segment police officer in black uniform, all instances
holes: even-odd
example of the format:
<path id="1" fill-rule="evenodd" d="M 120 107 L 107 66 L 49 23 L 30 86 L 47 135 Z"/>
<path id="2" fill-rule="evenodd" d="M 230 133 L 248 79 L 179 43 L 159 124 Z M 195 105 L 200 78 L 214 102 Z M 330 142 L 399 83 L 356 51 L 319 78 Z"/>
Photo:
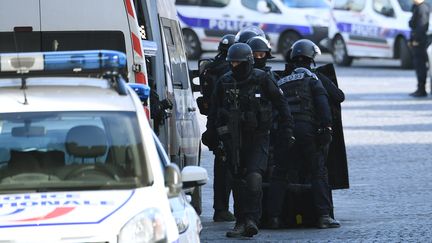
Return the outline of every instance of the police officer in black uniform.
<path id="1" fill-rule="evenodd" d="M 214 165 L 214 176 L 213 189 L 214 193 L 213 204 L 214 211 L 213 219 L 215 222 L 234 221 L 235 219 L 234 215 L 229 210 L 229 199 L 231 191 L 231 178 L 225 162 L 221 161 L 221 157 L 217 142 L 216 136 L 209 138 L 208 136 L 209 132 L 204 132 L 202 140 L 205 145 L 209 147 L 209 150 L 213 151 L 215 156 Z M 230 64 L 226 59 L 228 50 L 231 45 L 234 44 L 235 35 L 231 34 L 227 34 L 221 38 L 218 48 L 218 53 L 213 60 L 206 65 L 200 77 L 202 92 L 202 102 L 201 107 L 205 106 L 204 110 L 210 108 L 210 99 L 217 81 L 221 77 L 231 69 Z"/>
<path id="2" fill-rule="evenodd" d="M 410 46 L 412 47 L 413 53 L 413 61 L 416 72 L 417 78 L 417 90 L 409 95 L 411 96 L 416 97 L 424 97 L 428 95 L 425 88 L 427 76 L 427 64 L 428 60 L 427 49 L 427 33 L 429 26 L 429 22 L 430 8 L 428 4 L 423 0 L 413 0 L 414 4 L 412 10 L 413 13 L 409 23 L 411 30 Z"/>
<path id="3" fill-rule="evenodd" d="M 268 40 L 261 36 L 256 36 L 251 38 L 246 42 L 249 46 L 250 46 L 253 52 L 254 60 L 254 67 L 258 69 L 260 69 L 264 71 L 276 82 L 279 78 L 279 77 L 276 73 L 272 71 L 270 66 L 267 66 L 267 61 L 270 59 L 274 58 L 271 54 L 271 48 L 269 43 Z"/>
<path id="4" fill-rule="evenodd" d="M 328 101 L 328 95 L 323 85 L 316 75 L 311 70 L 311 65 L 316 54 L 320 53 L 319 48 L 314 44 L 310 46 L 310 42 L 298 41 L 292 46 L 291 58 L 295 67 L 292 73 L 278 81 L 278 85 L 283 91 L 288 100 L 295 122 L 294 135 L 297 141 L 292 148 L 287 150 L 280 146 L 276 146 L 275 159 L 277 164 L 274 170 L 269 190 L 267 201 L 267 210 L 269 215 L 268 224 L 269 228 L 278 228 L 281 224 L 279 218 L 281 213 L 286 192 L 286 183 L 298 183 L 299 176 L 299 172 L 305 167 L 309 169 L 314 204 L 319 218 L 317 225 L 320 228 L 330 228 L 340 227 L 339 222 L 330 217 L 330 213 L 332 209 L 332 205 L 325 163 L 323 148 L 331 143 L 331 128 L 332 122 L 330 108 Z M 300 160 L 291 158 L 302 158 Z"/>
<path id="5" fill-rule="evenodd" d="M 288 140 L 292 138 L 293 121 L 286 98 L 264 71 L 253 68 L 254 61 L 251 48 L 246 43 L 236 43 L 229 48 L 227 59 L 231 64 L 231 71 L 226 74 L 218 81 L 212 97 L 212 103 L 207 125 L 208 130 L 217 133 L 226 154 L 226 160 L 234 177 L 233 185 L 234 203 L 234 212 L 236 219 L 236 224 L 233 230 L 227 232 L 227 237 L 251 237 L 258 233 L 257 223 L 260 219 L 261 215 L 262 187 L 262 175 L 266 167 L 269 142 L 269 131 L 272 121 L 271 114 L 273 109 L 277 109 L 280 115 L 279 119 L 281 140 Z"/>

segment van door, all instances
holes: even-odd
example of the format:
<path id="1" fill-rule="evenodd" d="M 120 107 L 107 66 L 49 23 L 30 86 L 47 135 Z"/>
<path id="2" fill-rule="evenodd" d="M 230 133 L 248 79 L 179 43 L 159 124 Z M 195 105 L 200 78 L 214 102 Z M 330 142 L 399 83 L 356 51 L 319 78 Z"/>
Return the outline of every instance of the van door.
<path id="1" fill-rule="evenodd" d="M 166 53 L 165 58 L 169 60 L 169 67 L 172 85 L 174 90 L 175 117 L 175 131 L 171 131 L 178 136 L 172 136 L 172 139 L 180 140 L 181 149 L 179 161 L 180 166 L 193 165 L 198 165 L 199 157 L 200 132 L 196 115 L 196 105 L 189 82 L 189 72 L 185 50 L 182 40 L 182 36 L 179 23 L 176 20 L 160 17 L 160 23 L 162 31 L 162 34 L 166 44 Z M 171 141 L 175 143 L 177 141 Z M 186 164 L 180 164 L 184 162 Z"/>
<path id="2" fill-rule="evenodd" d="M 39 0 L 8 0 L 10 1 L 2 0 L 0 3 L 0 52 L 29 52 L 40 51 L 40 11 Z"/>

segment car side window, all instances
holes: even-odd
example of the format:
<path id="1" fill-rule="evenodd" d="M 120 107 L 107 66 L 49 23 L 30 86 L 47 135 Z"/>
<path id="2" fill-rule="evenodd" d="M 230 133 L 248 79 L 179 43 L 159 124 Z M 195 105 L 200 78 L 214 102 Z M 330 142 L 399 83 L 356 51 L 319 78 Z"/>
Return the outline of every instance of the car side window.
<path id="1" fill-rule="evenodd" d="M 176 0 L 175 3 L 177 5 L 195 5 L 193 6 L 199 5 L 200 0 Z"/>
<path id="2" fill-rule="evenodd" d="M 373 7 L 374 11 L 380 14 L 385 16 L 390 17 L 394 16 L 394 10 L 392 5 L 390 1 L 388 0 L 374 0 L 373 3 Z"/>
<path id="3" fill-rule="evenodd" d="M 338 10 L 343 10 L 350 11 L 359 12 L 363 10 L 365 6 L 365 0 L 335 0 L 334 2 L 333 9 Z"/>
<path id="4" fill-rule="evenodd" d="M 200 6 L 207 7 L 224 7 L 228 5 L 230 1 L 231 0 L 201 0 L 201 2 Z"/>
<path id="5" fill-rule="evenodd" d="M 263 1 L 261 0 L 241 0 L 241 4 L 245 7 L 252 10 L 257 11 L 257 6 L 259 1 Z M 280 11 L 276 5 L 271 0 L 267 0 L 266 2 L 268 7 L 269 8 L 271 13 L 280 13 Z"/>
<path id="6" fill-rule="evenodd" d="M 249 9 L 257 11 L 255 10 L 257 10 L 257 6 L 258 0 L 241 0 L 241 4 L 245 7 Z"/>

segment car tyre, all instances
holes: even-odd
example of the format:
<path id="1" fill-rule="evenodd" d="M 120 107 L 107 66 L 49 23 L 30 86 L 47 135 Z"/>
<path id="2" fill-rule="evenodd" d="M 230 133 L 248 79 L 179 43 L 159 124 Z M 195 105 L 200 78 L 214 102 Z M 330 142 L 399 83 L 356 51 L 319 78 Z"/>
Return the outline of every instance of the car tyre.
<path id="1" fill-rule="evenodd" d="M 349 56 L 348 56 L 345 42 L 341 36 L 336 36 L 332 43 L 332 53 L 333 59 L 336 64 L 340 66 L 349 66 L 352 64 L 353 58 Z"/>
<path id="2" fill-rule="evenodd" d="M 300 39 L 301 37 L 299 34 L 293 31 L 290 31 L 286 32 L 280 37 L 278 49 L 279 53 L 281 53 L 285 58 L 285 56 L 288 51 L 296 41 Z"/>
<path id="3" fill-rule="evenodd" d="M 184 29 L 183 32 L 184 43 L 185 43 L 187 57 L 192 60 L 196 60 L 199 59 L 202 53 L 201 44 L 197 36 L 193 31 L 186 29 Z"/>
<path id="4" fill-rule="evenodd" d="M 412 54 L 411 53 L 410 49 L 406 40 L 402 38 L 400 40 L 399 38 L 398 45 L 399 56 L 401 63 L 401 68 L 405 69 L 409 69 L 413 68 Z"/>

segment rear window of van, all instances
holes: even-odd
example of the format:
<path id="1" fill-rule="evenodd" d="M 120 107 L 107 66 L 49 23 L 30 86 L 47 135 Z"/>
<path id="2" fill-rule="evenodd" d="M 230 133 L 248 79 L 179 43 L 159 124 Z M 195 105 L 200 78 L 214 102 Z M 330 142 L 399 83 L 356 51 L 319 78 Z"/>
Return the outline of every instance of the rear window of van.
<path id="1" fill-rule="evenodd" d="M 45 32 L 4 32 L 0 33 L 0 53 L 15 52 L 30 52 L 53 51 L 62 51 L 85 50 L 103 49 L 120 51 L 126 54 L 125 37 L 121 31 L 49 31 Z"/>

